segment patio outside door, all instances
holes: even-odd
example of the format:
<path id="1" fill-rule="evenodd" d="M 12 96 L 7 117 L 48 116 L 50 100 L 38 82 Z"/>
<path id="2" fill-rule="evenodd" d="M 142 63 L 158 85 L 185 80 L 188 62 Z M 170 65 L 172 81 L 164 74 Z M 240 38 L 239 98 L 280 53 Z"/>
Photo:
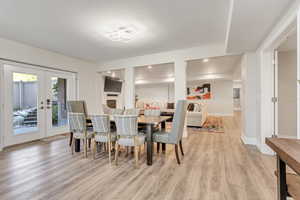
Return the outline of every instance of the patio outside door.
<path id="1" fill-rule="evenodd" d="M 5 102 L 4 100 L 5 123 L 4 146 L 7 146 L 26 142 L 57 134 L 64 133 L 68 131 L 66 104 L 67 99 L 75 99 L 75 74 L 71 73 L 49 71 L 45 70 L 19 66 L 8 65 L 4 65 L 5 89 Z"/>

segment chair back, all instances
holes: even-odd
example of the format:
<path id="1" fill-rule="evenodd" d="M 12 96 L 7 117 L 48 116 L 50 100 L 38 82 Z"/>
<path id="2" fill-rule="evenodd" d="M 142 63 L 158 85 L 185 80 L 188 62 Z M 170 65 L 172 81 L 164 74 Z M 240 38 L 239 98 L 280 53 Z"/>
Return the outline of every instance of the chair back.
<path id="1" fill-rule="evenodd" d="M 103 112 L 104 114 L 109 115 L 111 114 L 111 107 L 110 109 L 107 105 L 103 104 L 102 103 Z"/>
<path id="2" fill-rule="evenodd" d="M 169 139 L 172 143 L 177 144 L 182 137 L 184 129 L 186 115 L 187 109 L 187 101 L 185 100 L 179 100 L 177 103 L 172 124 L 172 130 L 170 134 L 169 135 Z"/>
<path id="3" fill-rule="evenodd" d="M 86 116 L 84 117 L 87 117 L 87 112 L 88 114 L 85 101 L 80 100 L 78 101 L 67 101 L 67 111 L 73 113 L 82 113 Z"/>
<path id="4" fill-rule="evenodd" d="M 123 109 L 112 109 L 111 112 L 112 115 L 122 115 L 124 111 Z"/>
<path id="5" fill-rule="evenodd" d="M 139 116 L 140 110 L 141 109 L 127 109 L 124 111 L 124 115 L 135 115 Z"/>
<path id="6" fill-rule="evenodd" d="M 122 136 L 136 136 L 138 133 L 138 124 L 137 119 L 139 118 L 135 115 L 115 115 L 114 118 L 116 126 L 117 131 L 117 135 Z"/>
<path id="7" fill-rule="evenodd" d="M 71 132 L 76 133 L 82 133 L 86 132 L 86 118 L 84 113 L 75 113 L 69 112 L 68 115 L 70 130 Z"/>
<path id="8" fill-rule="evenodd" d="M 160 110 L 148 109 L 144 111 L 144 116 L 159 117 L 161 115 L 161 111 Z"/>
<path id="9" fill-rule="evenodd" d="M 110 131 L 110 122 L 109 115 L 92 115 L 91 117 L 90 115 L 93 127 L 93 131 L 97 133 L 109 133 Z"/>

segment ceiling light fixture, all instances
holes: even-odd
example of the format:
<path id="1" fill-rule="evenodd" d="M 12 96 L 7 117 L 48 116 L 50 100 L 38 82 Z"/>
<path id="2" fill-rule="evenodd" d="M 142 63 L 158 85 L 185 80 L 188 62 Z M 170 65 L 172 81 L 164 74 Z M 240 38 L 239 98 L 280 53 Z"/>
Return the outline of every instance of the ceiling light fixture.
<path id="1" fill-rule="evenodd" d="M 150 65 L 149 64 L 148 69 L 152 69 L 152 66 Z"/>
<path id="2" fill-rule="evenodd" d="M 111 74 L 111 71 L 107 71 L 108 74 Z"/>
<path id="3" fill-rule="evenodd" d="M 207 59 L 203 59 L 204 64 L 205 63 L 209 61 L 209 59 L 205 58 Z"/>
<path id="4" fill-rule="evenodd" d="M 117 42 L 122 42 L 126 43 L 129 42 L 137 35 L 138 31 L 136 27 L 132 25 L 129 25 L 125 26 L 119 26 L 110 30 L 106 32 L 105 36 L 112 41 Z"/>

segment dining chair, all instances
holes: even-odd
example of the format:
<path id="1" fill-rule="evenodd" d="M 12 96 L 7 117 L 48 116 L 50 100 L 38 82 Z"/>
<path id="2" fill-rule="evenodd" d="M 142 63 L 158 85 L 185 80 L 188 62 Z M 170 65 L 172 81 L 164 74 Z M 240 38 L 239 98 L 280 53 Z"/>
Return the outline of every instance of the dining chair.
<path id="1" fill-rule="evenodd" d="M 103 104 L 102 105 L 103 113 L 109 115 L 111 114 L 111 107 L 110 109 L 107 105 Z"/>
<path id="2" fill-rule="evenodd" d="M 94 141 L 92 147 L 93 157 L 95 160 L 96 149 L 97 142 L 106 144 L 108 146 L 109 162 L 111 165 L 111 158 L 112 142 L 115 142 L 116 140 L 116 133 L 114 132 L 110 132 L 110 122 L 109 115 L 93 115 L 92 114 L 91 119 L 93 126 L 93 130 L 95 134 L 94 137 Z"/>
<path id="3" fill-rule="evenodd" d="M 159 117 L 161 115 L 161 111 L 156 109 L 157 110 L 153 109 L 148 109 L 144 111 L 144 116 Z"/>
<path id="4" fill-rule="evenodd" d="M 139 116 L 140 112 L 140 109 L 125 109 L 124 114 L 125 115 L 135 115 Z"/>
<path id="5" fill-rule="evenodd" d="M 82 100 L 75 100 L 71 101 L 67 101 L 67 112 L 70 113 L 83 113 L 87 119 L 88 115 L 88 114 L 86 106 L 86 102 Z M 69 145 L 71 146 L 73 138 L 73 132 L 71 132 L 70 135 Z M 91 123 L 89 121 L 86 125 L 89 127 L 91 127 Z"/>
<path id="6" fill-rule="evenodd" d="M 117 109 L 111 109 L 111 115 L 122 115 L 124 111 L 125 110 L 121 109 L 115 108 Z"/>
<path id="7" fill-rule="evenodd" d="M 185 100 L 179 100 L 177 103 L 176 108 L 173 119 L 171 132 L 161 131 L 157 132 L 153 134 L 153 141 L 158 143 L 173 144 L 175 148 L 175 152 L 178 165 L 179 163 L 180 165 L 180 161 L 178 153 L 178 144 L 179 144 L 182 156 L 184 156 L 184 154 L 182 144 L 182 137 L 184 129 L 187 109 L 187 101 Z"/>
<path id="8" fill-rule="evenodd" d="M 68 115 L 70 130 L 73 134 L 74 139 L 82 139 L 84 144 L 84 156 L 87 157 L 87 140 L 92 138 L 93 136 L 93 131 L 88 129 L 86 125 L 86 118 L 84 114 L 82 113 L 68 113 Z M 74 154 L 75 142 L 75 140 L 73 140 L 71 145 L 72 153 L 73 154 Z"/>
<path id="9" fill-rule="evenodd" d="M 116 150 L 115 157 L 116 166 L 118 162 L 119 146 L 121 145 L 127 147 L 134 147 L 135 163 L 137 168 L 138 165 L 139 155 L 141 148 L 145 141 L 145 137 L 143 134 L 139 134 L 138 129 L 138 116 L 134 115 L 115 115 L 114 118 L 116 124 L 117 132 Z"/>

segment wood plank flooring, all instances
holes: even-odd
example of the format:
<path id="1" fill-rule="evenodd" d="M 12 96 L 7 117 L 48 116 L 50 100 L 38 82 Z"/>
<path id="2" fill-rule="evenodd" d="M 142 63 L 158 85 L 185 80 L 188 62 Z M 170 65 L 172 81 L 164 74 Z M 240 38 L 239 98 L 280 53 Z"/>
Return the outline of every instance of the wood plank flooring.
<path id="1" fill-rule="evenodd" d="M 167 147 L 167 154 L 157 154 L 155 150 L 153 166 L 147 166 L 144 151 L 140 163 L 140 167 L 135 169 L 133 154 L 126 157 L 124 152 L 119 158 L 119 165 L 108 166 L 108 154 L 100 154 L 95 161 L 90 153 L 88 159 L 83 159 L 83 154 L 79 153 L 72 156 L 68 143 L 68 139 L 64 137 L 56 140 L 39 141 L 9 148 L 0 153 L 0 200 L 7 200 L 24 199 L 28 200 L 41 199 L 84 199 L 119 200 L 134 199 L 138 200 L 149 199 L 162 200 L 166 199 L 173 200 L 270 200 L 276 199 L 276 180 L 274 175 L 275 161 L 273 157 L 262 155 L 253 147 L 243 145 L 240 140 L 240 122 L 239 117 L 224 117 L 224 125 L 225 133 L 203 133 L 193 129 L 189 129 L 189 138 L 183 141 L 185 153 L 181 166 L 177 165 L 173 147 Z"/>

